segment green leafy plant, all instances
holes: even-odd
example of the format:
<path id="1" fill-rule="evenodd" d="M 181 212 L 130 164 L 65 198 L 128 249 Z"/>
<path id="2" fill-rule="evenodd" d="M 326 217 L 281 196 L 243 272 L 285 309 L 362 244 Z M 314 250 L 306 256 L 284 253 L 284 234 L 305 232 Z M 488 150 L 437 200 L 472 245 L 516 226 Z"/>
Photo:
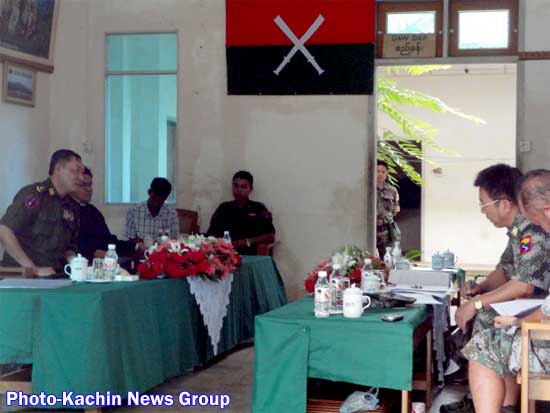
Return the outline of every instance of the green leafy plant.
<path id="1" fill-rule="evenodd" d="M 437 113 L 448 113 L 473 122 L 477 125 L 485 124 L 484 120 L 451 107 L 440 99 L 421 92 L 401 87 L 397 82 L 384 75 L 380 74 L 377 81 L 377 100 L 378 110 L 388 115 L 398 127 L 400 133 L 385 129 L 379 131 L 377 146 L 378 158 L 387 162 L 390 178 L 394 183 L 396 174 L 399 168 L 416 184 L 421 185 L 423 180 L 413 167 L 412 162 L 417 161 L 424 161 L 436 166 L 432 160 L 427 159 L 423 156 L 422 147 L 428 147 L 443 154 L 454 156 L 460 156 L 457 152 L 449 150 L 440 145 L 437 140 L 438 130 L 428 123 L 412 116 L 406 111 L 406 106 L 422 107 Z M 396 66 L 387 68 L 388 75 L 392 73 L 399 74 L 402 70 L 413 76 L 419 76 L 435 70 L 446 70 L 452 66 L 446 65 L 424 65 L 422 66 Z"/>

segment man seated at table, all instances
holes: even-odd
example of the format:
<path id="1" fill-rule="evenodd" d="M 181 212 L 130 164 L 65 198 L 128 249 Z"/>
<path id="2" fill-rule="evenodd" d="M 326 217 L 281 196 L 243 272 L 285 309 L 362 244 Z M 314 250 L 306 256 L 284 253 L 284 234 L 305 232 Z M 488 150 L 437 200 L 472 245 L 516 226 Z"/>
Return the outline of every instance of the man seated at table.
<path id="1" fill-rule="evenodd" d="M 47 275 L 62 271 L 64 265 L 75 253 L 78 242 L 78 204 L 69 196 L 76 192 L 82 179 L 83 166 L 80 155 L 70 150 L 63 149 L 55 152 L 51 157 L 49 169 L 49 178 L 44 181 L 25 186 L 16 195 L 13 201 L 0 221 L 0 241 L 6 251 L 1 266 L 22 266 L 24 276 Z"/>
<path id="2" fill-rule="evenodd" d="M 138 204 L 129 209 L 127 213 L 124 235 L 131 241 L 143 241 L 147 239 L 155 239 L 161 234 L 165 234 L 174 239 L 178 238 L 179 226 L 179 221 L 177 213 L 175 209 L 165 205 L 165 202 L 172 190 L 172 186 L 166 178 L 157 177 L 152 180 L 148 193 L 149 196 L 148 200 Z"/>
<path id="3" fill-rule="evenodd" d="M 510 391 L 510 386 L 506 385 L 507 381 L 514 382 L 521 365 L 520 359 L 521 351 L 521 334 L 519 328 L 512 333 L 508 327 L 512 326 L 521 327 L 523 322 L 537 322 L 543 319 L 550 319 L 550 295 L 548 294 L 542 307 L 525 317 L 518 319 L 514 317 L 495 317 L 495 328 L 487 329 L 476 335 L 472 339 L 465 347 L 462 352 L 469 361 L 469 377 L 471 390 L 475 407 L 478 412 L 489 413 L 499 413 L 503 407 L 508 411 L 518 404 L 519 391 Z M 532 222 L 540 226 L 546 233 L 550 235 L 550 170 L 536 170 L 526 174 L 520 183 L 518 194 L 518 201 L 522 214 Z M 550 372 L 550 344 L 543 341 L 534 341 L 532 350 L 535 356 L 530 358 L 530 372 Z M 550 237 L 547 236 L 544 250 L 546 267 L 550 267 Z M 546 278 L 545 289 L 550 283 L 550 279 Z"/>
<path id="4" fill-rule="evenodd" d="M 83 173 L 83 180 L 77 191 L 72 197 L 80 204 L 80 226 L 79 233 L 78 252 L 90 261 L 95 257 L 104 257 L 108 244 L 116 244 L 117 254 L 121 257 L 127 255 L 135 250 L 136 242 L 120 240 L 110 232 L 103 215 L 95 206 L 90 204 L 93 192 L 93 174 L 89 168 L 85 167 Z"/>
<path id="5" fill-rule="evenodd" d="M 521 178 L 521 172 L 517 169 L 500 163 L 482 170 L 478 175 L 474 183 L 479 189 L 480 211 L 498 228 L 507 227 L 508 243 L 495 270 L 490 273 L 484 282 L 475 285 L 468 281 L 460 290 L 464 297 L 472 296 L 474 297 L 459 307 L 455 315 L 456 324 L 465 333 L 470 331 L 470 321 L 473 320 L 472 337 L 493 326 L 494 319 L 497 314 L 490 306 L 490 304 L 531 296 L 543 296 L 550 274 L 550 270 L 545 262 L 548 236 L 543 229 L 527 220 L 520 212 L 515 193 L 515 189 Z M 467 406 L 469 402 L 465 398 L 463 409 L 455 409 L 450 405 L 440 411 L 451 412 L 460 411 L 465 412 L 474 410 Z M 507 393 L 511 395 L 518 392 L 517 384 L 512 380 L 506 380 Z"/>
<path id="6" fill-rule="evenodd" d="M 249 197 L 253 189 L 253 176 L 247 171 L 239 171 L 233 175 L 232 185 L 233 201 L 224 202 L 218 206 L 211 219 L 210 225 L 207 234 L 212 236 L 223 237 L 225 231 L 229 231 L 232 242 L 237 251 L 241 254 L 246 255 L 255 255 L 257 252 L 257 245 L 265 243 L 273 243 L 275 239 L 275 229 L 272 223 L 272 217 L 270 212 L 262 203 L 250 200 Z"/>

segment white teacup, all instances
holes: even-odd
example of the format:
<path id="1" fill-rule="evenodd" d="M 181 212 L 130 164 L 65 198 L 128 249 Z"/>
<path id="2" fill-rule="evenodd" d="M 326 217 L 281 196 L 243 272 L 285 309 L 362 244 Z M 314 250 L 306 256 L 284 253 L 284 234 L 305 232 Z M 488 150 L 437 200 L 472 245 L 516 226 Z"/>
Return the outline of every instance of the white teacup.
<path id="1" fill-rule="evenodd" d="M 344 290 L 343 297 L 343 313 L 344 317 L 351 318 L 360 318 L 364 310 L 370 307 L 371 303 L 371 300 L 369 296 L 363 297 L 362 290 L 354 285 L 353 286 Z M 366 304 L 364 306 L 363 304 L 365 300 Z"/>
<path id="2" fill-rule="evenodd" d="M 83 281 L 87 279 L 88 269 L 88 260 L 84 257 L 79 254 L 72 259 L 70 263 L 65 265 L 64 270 L 65 273 L 70 276 L 71 279 L 75 281 Z"/>

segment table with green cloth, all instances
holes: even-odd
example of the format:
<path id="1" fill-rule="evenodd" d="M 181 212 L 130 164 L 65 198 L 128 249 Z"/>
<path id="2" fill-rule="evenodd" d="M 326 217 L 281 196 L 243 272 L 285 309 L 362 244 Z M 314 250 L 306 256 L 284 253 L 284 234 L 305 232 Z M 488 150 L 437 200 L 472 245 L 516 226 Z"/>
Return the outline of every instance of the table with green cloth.
<path id="1" fill-rule="evenodd" d="M 214 357 L 208 334 L 198 307 L 185 279 L 165 279 L 160 280 L 108 283 L 78 283 L 68 287 L 56 289 L 0 289 L 0 364 L 19 363 L 32 363 L 32 393 L 42 392 L 59 395 L 64 391 L 74 391 L 76 395 L 107 391 L 125 396 L 128 391 L 145 391 Z M 271 257 L 243 256 L 241 268 L 235 272 L 229 303 L 218 348 L 221 353 L 254 336 L 254 317 L 283 305 L 287 300 L 281 277 Z"/>
<path id="2" fill-rule="evenodd" d="M 428 315 L 426 306 L 394 309 L 367 309 L 361 318 L 352 319 L 337 315 L 326 318 L 316 318 L 313 313 L 313 299 L 309 297 L 289 304 L 257 317 L 255 323 L 255 364 L 253 398 L 253 413 L 302 413 L 306 411 L 308 377 L 347 382 L 363 385 L 402 390 L 412 390 L 413 350 L 413 336 L 415 328 L 424 322 Z M 404 313 L 404 320 L 397 322 L 383 322 L 379 317 L 390 313 Z"/>

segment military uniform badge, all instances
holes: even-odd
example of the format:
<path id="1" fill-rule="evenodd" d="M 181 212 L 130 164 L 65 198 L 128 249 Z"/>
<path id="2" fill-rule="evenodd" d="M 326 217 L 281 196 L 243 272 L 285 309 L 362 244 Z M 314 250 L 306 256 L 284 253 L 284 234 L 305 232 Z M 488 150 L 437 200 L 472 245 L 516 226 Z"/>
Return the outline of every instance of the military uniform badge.
<path id="1" fill-rule="evenodd" d="M 63 211 L 63 219 L 68 221 L 73 222 L 74 220 L 74 215 L 72 211 L 65 209 Z"/>
<path id="2" fill-rule="evenodd" d="M 24 200 L 24 207 L 29 210 L 37 208 L 40 204 L 39 200 L 34 194 L 30 194 L 26 196 Z"/>
<path id="3" fill-rule="evenodd" d="M 528 253 L 532 248 L 532 240 L 530 235 L 523 237 L 520 240 L 520 254 L 522 255 Z"/>

